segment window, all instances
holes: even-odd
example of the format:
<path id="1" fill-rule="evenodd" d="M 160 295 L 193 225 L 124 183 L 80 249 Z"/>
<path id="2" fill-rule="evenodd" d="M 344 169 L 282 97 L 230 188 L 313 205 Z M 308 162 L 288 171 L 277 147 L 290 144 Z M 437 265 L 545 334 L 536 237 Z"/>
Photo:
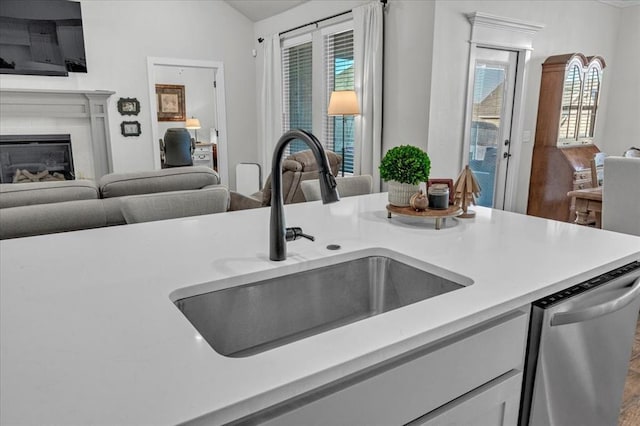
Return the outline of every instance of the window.
<path id="1" fill-rule="evenodd" d="M 345 173 L 353 173 L 354 143 L 353 117 L 345 116 L 343 130 L 343 117 L 327 116 L 328 103 L 331 93 L 336 90 L 354 90 L 354 63 L 352 22 L 347 22 L 329 27 L 322 28 L 301 36 L 283 40 L 282 53 L 282 63 L 283 131 L 299 128 L 309 131 L 318 136 L 325 148 L 341 155 L 344 149 Z M 309 148 L 303 142 L 295 141 L 289 145 L 289 152 L 295 152 Z M 318 65 L 314 64 L 314 59 L 322 63 Z"/>
<path id="2" fill-rule="evenodd" d="M 327 87 L 326 99 L 329 99 L 332 91 L 349 90 L 354 90 L 354 71 L 353 30 L 350 30 L 325 36 L 325 56 Z M 329 116 L 324 114 L 323 138 L 327 148 L 337 153 L 343 157 L 344 172 L 352 174 L 354 169 L 354 116 Z"/>
<path id="3" fill-rule="evenodd" d="M 282 49 L 283 91 L 283 132 L 293 129 L 302 129 L 313 133 L 312 121 L 312 42 L 308 41 Z M 293 141 L 289 147 L 290 152 L 296 152 L 307 149 L 306 143 L 299 141 Z"/>

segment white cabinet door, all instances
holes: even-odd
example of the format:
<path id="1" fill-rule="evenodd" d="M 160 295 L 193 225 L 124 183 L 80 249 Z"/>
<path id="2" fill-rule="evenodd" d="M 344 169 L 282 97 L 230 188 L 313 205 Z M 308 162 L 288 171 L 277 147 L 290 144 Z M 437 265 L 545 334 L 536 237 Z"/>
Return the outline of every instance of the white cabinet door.
<path id="1" fill-rule="evenodd" d="M 396 425 L 405 424 L 452 402 L 515 370 L 520 370 L 523 364 L 528 314 L 522 311 L 516 311 L 488 322 L 402 357 L 379 369 L 374 369 L 356 377 L 351 377 L 312 393 L 288 402 L 277 408 L 256 413 L 250 423 L 278 426 L 377 425 Z M 520 392 L 518 387 L 511 394 L 518 404 Z"/>
<path id="2" fill-rule="evenodd" d="M 514 370 L 468 393 L 438 409 L 408 424 L 407 426 L 464 426 L 468 425 L 481 426 L 511 426 L 517 424 L 522 376 L 521 372 Z"/>

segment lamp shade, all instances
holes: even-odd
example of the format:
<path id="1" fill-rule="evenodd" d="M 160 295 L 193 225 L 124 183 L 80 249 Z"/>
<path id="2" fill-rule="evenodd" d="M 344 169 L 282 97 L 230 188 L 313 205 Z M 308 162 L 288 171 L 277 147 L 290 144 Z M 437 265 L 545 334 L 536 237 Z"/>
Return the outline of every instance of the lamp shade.
<path id="1" fill-rule="evenodd" d="M 200 129 L 201 127 L 201 123 L 200 125 L 199 119 L 195 118 L 191 118 L 186 120 L 185 128 L 188 129 Z"/>
<path id="2" fill-rule="evenodd" d="M 360 114 L 356 93 L 355 91 L 334 91 L 331 95 L 328 108 L 328 115 L 356 115 Z"/>

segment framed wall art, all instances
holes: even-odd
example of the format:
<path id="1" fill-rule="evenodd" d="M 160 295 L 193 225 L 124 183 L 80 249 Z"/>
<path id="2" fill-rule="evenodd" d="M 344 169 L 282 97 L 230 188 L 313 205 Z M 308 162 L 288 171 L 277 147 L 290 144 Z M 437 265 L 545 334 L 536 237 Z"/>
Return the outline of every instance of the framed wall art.
<path id="1" fill-rule="evenodd" d="M 158 121 L 185 121 L 185 85 L 178 85 L 156 84 L 157 108 Z"/>
<path id="2" fill-rule="evenodd" d="M 139 122 L 137 121 L 123 121 L 121 124 L 121 134 L 126 137 L 131 136 L 139 136 L 141 133 L 141 126 Z"/>
<path id="3" fill-rule="evenodd" d="M 135 98 L 120 98 L 117 104 L 118 112 L 122 115 L 138 115 L 140 111 L 140 102 Z"/>

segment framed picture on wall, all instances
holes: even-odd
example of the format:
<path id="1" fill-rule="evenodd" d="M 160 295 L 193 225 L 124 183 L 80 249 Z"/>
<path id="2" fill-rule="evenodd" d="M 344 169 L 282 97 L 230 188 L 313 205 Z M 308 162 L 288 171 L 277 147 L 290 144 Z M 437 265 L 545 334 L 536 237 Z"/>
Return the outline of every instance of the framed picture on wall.
<path id="1" fill-rule="evenodd" d="M 139 136 L 141 133 L 141 126 L 139 122 L 137 121 L 123 121 L 121 124 L 121 134 L 126 137 L 131 136 Z"/>
<path id="2" fill-rule="evenodd" d="M 137 115 L 140 111 L 140 102 L 135 98 L 119 98 L 117 105 L 118 110 L 121 115 Z"/>
<path id="3" fill-rule="evenodd" d="M 158 121 L 185 121 L 185 85 L 156 84 L 157 110 Z"/>

